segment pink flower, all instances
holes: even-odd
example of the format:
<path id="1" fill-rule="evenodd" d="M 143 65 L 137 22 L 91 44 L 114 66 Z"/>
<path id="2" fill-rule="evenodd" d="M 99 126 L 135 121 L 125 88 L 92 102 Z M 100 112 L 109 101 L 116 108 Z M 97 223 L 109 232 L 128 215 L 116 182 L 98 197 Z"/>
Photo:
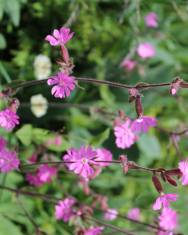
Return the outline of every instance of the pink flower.
<path id="1" fill-rule="evenodd" d="M 116 209 L 108 209 L 104 214 L 104 219 L 107 220 L 111 221 L 117 218 L 118 212 Z"/>
<path id="2" fill-rule="evenodd" d="M 178 167 L 182 174 L 182 185 L 188 185 L 188 157 L 187 159 L 179 162 Z"/>
<path id="3" fill-rule="evenodd" d="M 6 129 L 7 131 L 11 131 L 15 126 L 19 124 L 19 116 L 17 116 L 17 114 L 9 109 L 10 108 L 6 108 L 6 109 L 0 112 L 0 125 L 1 127 Z"/>
<path id="4" fill-rule="evenodd" d="M 138 208 L 133 208 L 129 210 L 127 216 L 129 219 L 136 220 L 140 220 L 140 209 Z"/>
<path id="5" fill-rule="evenodd" d="M 55 218 L 58 220 L 63 220 L 65 222 L 69 221 L 72 216 L 74 215 L 73 206 L 76 202 L 75 199 L 71 198 L 67 198 L 62 201 L 59 201 L 57 205 L 55 207 Z"/>
<path id="6" fill-rule="evenodd" d="M 131 147 L 135 142 L 137 139 L 137 138 L 130 127 L 131 123 L 131 121 L 132 120 L 128 119 L 123 123 L 121 124 L 117 124 L 114 129 L 114 133 L 116 138 L 116 143 L 117 147 L 124 149 L 127 148 Z"/>
<path id="7" fill-rule="evenodd" d="M 73 149 L 68 150 L 67 154 L 63 157 L 64 161 L 71 161 L 74 163 L 68 163 L 67 165 L 69 169 L 69 170 L 74 171 L 74 173 L 86 178 L 92 177 L 93 173 L 94 175 L 94 170 L 92 167 L 92 165 L 96 165 L 97 164 L 94 160 L 97 154 L 90 146 L 86 147 L 87 146 L 82 146 L 79 150 Z"/>
<path id="8" fill-rule="evenodd" d="M 84 231 L 84 235 L 97 235 L 101 234 L 104 228 L 105 227 L 90 227 L 90 228 Z"/>
<path id="9" fill-rule="evenodd" d="M 38 187 L 42 185 L 43 185 L 43 181 L 42 183 L 38 176 L 39 175 L 35 174 L 27 173 L 26 175 L 26 179 L 30 184 L 35 186 Z"/>
<path id="10" fill-rule="evenodd" d="M 133 132 L 142 132 L 146 133 L 149 129 L 151 127 L 155 127 L 157 124 L 157 120 L 153 117 L 145 116 L 143 116 L 137 119 L 132 122 L 131 128 Z"/>
<path id="11" fill-rule="evenodd" d="M 60 30 L 55 29 L 53 32 L 53 36 L 51 35 L 47 35 L 45 39 L 46 41 L 50 41 L 49 42 L 52 46 L 63 45 L 64 45 L 73 37 L 74 33 L 75 32 L 70 32 L 70 29 L 68 28 L 63 27 L 61 28 L 60 29 Z"/>
<path id="12" fill-rule="evenodd" d="M 52 77 L 48 79 L 47 83 L 49 84 L 47 85 L 54 85 L 51 91 L 52 95 L 57 98 L 64 98 L 70 96 L 72 90 L 73 91 L 75 87 L 75 80 L 73 76 L 70 76 L 62 72 L 58 72 L 57 75 L 53 76 Z"/>
<path id="13" fill-rule="evenodd" d="M 151 27 L 149 28 L 154 28 L 158 27 L 157 16 L 157 14 L 153 12 L 151 12 L 145 16 L 145 22 L 146 26 Z"/>
<path id="14" fill-rule="evenodd" d="M 96 161 L 112 161 L 112 153 L 108 150 L 104 148 L 101 148 L 96 150 L 97 154 L 95 160 Z M 106 167 L 104 166 L 108 166 L 112 163 L 104 162 L 97 162 L 99 166 Z"/>
<path id="15" fill-rule="evenodd" d="M 140 57 L 145 59 L 148 58 L 154 57 L 156 53 L 154 46 L 149 43 L 145 42 L 147 43 L 140 43 L 137 48 L 137 52 Z"/>
<path id="16" fill-rule="evenodd" d="M 45 164 L 46 165 L 41 165 L 38 170 L 38 175 L 37 173 L 39 180 L 43 183 L 50 183 L 52 179 L 57 173 L 57 169 L 55 167 L 49 166 Z"/>
<path id="17" fill-rule="evenodd" d="M 18 169 L 20 162 L 20 161 L 17 156 L 17 153 L 13 151 L 9 151 L 5 149 L 4 149 L 0 151 L 0 171 L 2 172 L 6 172 L 4 173 L 11 171 L 15 169 Z"/>
<path id="18" fill-rule="evenodd" d="M 121 66 L 122 67 L 124 68 L 128 71 L 132 71 L 135 67 L 137 63 L 136 61 L 129 59 L 126 58 L 122 61 Z"/>
<path id="19" fill-rule="evenodd" d="M 0 137 L 0 151 L 4 149 L 5 148 L 7 143 L 5 139 L 2 137 Z"/>
<path id="20" fill-rule="evenodd" d="M 170 203 L 170 202 L 175 201 L 177 200 L 178 196 L 179 195 L 173 194 L 164 194 L 162 195 L 161 195 L 158 197 L 153 205 L 153 210 L 160 210 L 163 206 L 163 208 L 165 207 L 169 207 Z"/>
<path id="21" fill-rule="evenodd" d="M 166 230 L 170 230 L 171 231 L 176 228 L 177 224 L 177 215 L 176 211 L 175 211 L 168 207 L 164 207 L 162 211 L 160 216 L 159 217 L 159 223 L 160 227 Z"/>

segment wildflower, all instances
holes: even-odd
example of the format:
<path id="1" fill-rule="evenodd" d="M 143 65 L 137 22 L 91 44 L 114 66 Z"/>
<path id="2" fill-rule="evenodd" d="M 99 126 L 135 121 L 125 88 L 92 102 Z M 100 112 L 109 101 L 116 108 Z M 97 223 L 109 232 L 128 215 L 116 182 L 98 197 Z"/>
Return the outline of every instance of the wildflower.
<path id="1" fill-rule="evenodd" d="M 108 161 L 112 161 L 112 153 L 108 150 L 104 148 L 101 148 L 96 150 L 97 154 L 95 160 L 98 164 L 99 165 L 104 167 L 107 166 L 108 166 L 112 163 L 108 162 Z M 101 161 L 101 162 L 97 162 L 97 161 Z M 102 162 L 103 160 L 104 162 Z M 107 162 L 105 162 L 106 160 Z"/>
<path id="2" fill-rule="evenodd" d="M 151 127 L 155 127 L 157 124 L 157 120 L 155 118 L 147 116 L 142 116 L 132 122 L 131 128 L 133 132 L 142 132 L 146 133 L 149 129 Z"/>
<path id="3" fill-rule="evenodd" d="M 153 12 L 151 12 L 145 16 L 145 22 L 146 26 L 151 27 L 149 28 L 154 28 L 158 27 L 157 16 L 157 14 Z"/>
<path id="4" fill-rule="evenodd" d="M 56 30 L 54 30 L 52 35 L 47 35 L 45 39 L 46 41 L 50 41 L 48 42 L 53 46 L 64 45 L 73 37 L 74 33 L 75 32 L 71 32 L 69 28 L 61 27 L 60 30 L 54 29 Z"/>
<path id="5" fill-rule="evenodd" d="M 105 228 L 103 227 L 90 227 L 90 228 L 84 231 L 84 235 L 97 235 L 101 234 L 103 229 Z"/>
<path id="6" fill-rule="evenodd" d="M 178 167 L 182 174 L 182 185 L 188 185 L 188 157 L 187 159 L 179 162 Z"/>
<path id="7" fill-rule="evenodd" d="M 75 199 L 71 198 L 67 198 L 62 201 L 59 201 L 57 205 L 55 207 L 55 218 L 58 220 L 63 220 L 65 222 L 69 221 L 72 216 L 74 215 L 73 206 L 76 202 Z"/>
<path id="8" fill-rule="evenodd" d="M 154 57 L 156 53 L 155 49 L 152 44 L 145 42 L 147 43 L 142 43 L 138 45 L 137 50 L 138 55 L 142 58 L 144 59 Z"/>
<path id="9" fill-rule="evenodd" d="M 131 147 L 135 142 L 137 139 L 137 138 L 133 132 L 130 126 L 131 126 L 131 121 L 132 120 L 128 119 L 123 123 L 121 124 L 117 124 L 114 129 L 114 133 L 116 138 L 116 143 L 117 147 L 124 149 L 127 148 Z"/>
<path id="10" fill-rule="evenodd" d="M 92 167 L 92 165 L 96 165 L 97 163 L 93 160 L 96 156 L 97 154 L 90 146 L 86 147 L 87 146 L 82 146 L 79 150 L 73 149 L 68 150 L 67 154 L 63 157 L 64 161 L 72 161 L 72 163 L 67 163 L 69 170 L 74 171 L 74 173 L 79 175 L 85 178 L 89 178 L 90 177 L 94 174 L 94 170 Z"/>
<path id="11" fill-rule="evenodd" d="M 117 218 L 118 213 L 116 209 L 109 209 L 105 212 L 104 217 L 104 219 L 107 220 L 111 221 Z"/>
<path id="12" fill-rule="evenodd" d="M 177 215 L 176 211 L 175 211 L 172 209 L 168 207 L 164 207 L 162 211 L 160 216 L 159 217 L 159 223 L 160 227 L 166 230 L 170 230 L 171 231 L 175 229 L 177 225 Z"/>
<path id="13" fill-rule="evenodd" d="M 15 112 L 14 113 L 11 109 L 7 108 L 4 110 L 0 111 L 0 125 L 1 127 L 6 129 L 7 131 L 11 131 L 15 126 L 19 124 L 19 117 Z"/>
<path id="14" fill-rule="evenodd" d="M 122 61 L 121 66 L 122 67 L 124 68 L 128 71 L 132 71 L 135 67 L 137 63 L 136 61 L 126 58 Z"/>
<path id="15" fill-rule="evenodd" d="M 51 62 L 49 57 L 45 55 L 40 54 L 36 56 L 34 62 L 34 72 L 37 79 L 40 80 L 48 78 L 51 72 Z"/>
<path id="16" fill-rule="evenodd" d="M 48 183 L 46 182 L 50 183 L 52 179 L 52 177 L 56 175 L 57 173 L 57 169 L 55 167 L 49 166 L 45 164 L 43 165 L 42 165 L 39 167 L 37 175 L 38 175 L 39 180 L 43 183 Z"/>
<path id="17" fill-rule="evenodd" d="M 163 208 L 168 207 L 169 207 L 170 203 L 170 202 L 178 200 L 177 199 L 178 195 L 174 194 L 161 194 L 156 200 L 154 204 L 153 205 L 153 209 L 156 210 L 160 210 L 163 206 Z"/>
<path id="18" fill-rule="evenodd" d="M 47 82 L 49 86 L 54 85 L 51 91 L 52 95 L 57 98 L 64 98 L 70 96 L 71 91 L 73 91 L 75 87 L 75 80 L 73 76 L 70 76 L 62 72 L 58 72 L 57 75 L 50 77 Z"/>
<path id="19" fill-rule="evenodd" d="M 37 174 L 35 174 L 27 173 L 26 175 L 26 179 L 30 184 L 35 186 L 38 187 L 42 185 L 43 185 L 43 183 L 39 178 Z"/>
<path id="20" fill-rule="evenodd" d="M 4 173 L 11 171 L 15 169 L 18 169 L 20 162 L 17 156 L 17 153 L 13 151 L 10 151 L 6 149 L 4 149 L 0 151 L 0 171 L 2 172 L 6 172 Z"/>
<path id="21" fill-rule="evenodd" d="M 0 151 L 4 149 L 5 148 L 7 143 L 5 139 L 2 137 L 0 137 Z"/>
<path id="22" fill-rule="evenodd" d="M 140 220 L 140 209 L 138 208 L 133 208 L 129 210 L 127 216 L 129 219 L 136 220 Z"/>
<path id="23" fill-rule="evenodd" d="M 30 100 L 31 104 L 31 110 L 34 115 L 39 118 L 45 115 L 47 111 L 48 105 L 47 99 L 41 94 L 36 94 L 38 95 L 33 95 Z"/>

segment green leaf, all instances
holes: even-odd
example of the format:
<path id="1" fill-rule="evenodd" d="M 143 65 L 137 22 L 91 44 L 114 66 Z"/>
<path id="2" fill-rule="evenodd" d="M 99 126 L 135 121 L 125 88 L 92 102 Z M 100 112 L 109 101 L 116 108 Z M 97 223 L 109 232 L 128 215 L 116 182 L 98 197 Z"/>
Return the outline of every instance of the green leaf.
<path id="1" fill-rule="evenodd" d="M 32 125 L 28 124 L 27 124 L 22 127 L 15 133 L 18 138 L 22 143 L 23 144 L 27 146 L 29 146 L 31 144 L 32 138 Z"/>
<path id="2" fill-rule="evenodd" d="M 91 140 L 91 143 L 90 144 L 96 147 L 98 147 L 103 144 L 104 141 L 108 139 L 110 133 L 110 129 L 109 128 L 107 129 L 98 135 L 93 137 Z"/>
<path id="3" fill-rule="evenodd" d="M 17 226 L 5 217 L 1 215 L 0 216 L 0 222 L 1 220 L 0 227 L 0 234 L 5 235 L 5 234 L 8 235 L 23 235 L 18 227 L 19 226 Z"/>
<path id="4" fill-rule="evenodd" d="M 4 10 L 4 4 L 5 0 L 0 0 L 0 21 L 2 19 Z"/>
<path id="5" fill-rule="evenodd" d="M 20 21 L 20 1 L 18 0 L 7 0 L 9 1 L 5 1 L 5 9 L 9 16 L 10 16 L 12 23 L 16 26 L 18 26 Z"/>
<path id="6" fill-rule="evenodd" d="M 6 48 L 6 41 L 4 36 L 2 35 L 4 34 L 0 34 L 0 49 L 2 49 Z"/>
<path id="7" fill-rule="evenodd" d="M 32 134 L 32 139 L 35 143 L 39 144 L 43 143 L 47 139 L 49 131 L 44 129 L 38 128 L 34 128 Z"/>

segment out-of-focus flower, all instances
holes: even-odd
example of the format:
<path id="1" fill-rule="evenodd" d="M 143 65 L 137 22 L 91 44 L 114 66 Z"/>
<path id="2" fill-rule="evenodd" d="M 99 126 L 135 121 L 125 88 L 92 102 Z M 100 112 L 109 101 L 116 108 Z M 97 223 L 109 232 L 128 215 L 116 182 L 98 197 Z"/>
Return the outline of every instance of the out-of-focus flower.
<path id="1" fill-rule="evenodd" d="M 39 175 L 35 174 L 27 173 L 26 175 L 26 179 L 30 184 L 35 186 L 38 187 L 42 185 L 43 185 L 43 181 L 42 183 L 38 176 Z"/>
<path id="2" fill-rule="evenodd" d="M 171 231 L 175 229 L 177 225 L 177 215 L 176 211 L 175 211 L 172 209 L 168 207 L 164 207 L 162 211 L 160 216 L 159 217 L 159 223 L 160 227 L 166 230 Z"/>
<path id="3" fill-rule="evenodd" d="M 129 219 L 136 220 L 140 220 L 140 209 L 138 208 L 133 208 L 129 210 L 127 214 L 127 216 Z"/>
<path id="4" fill-rule="evenodd" d="M 188 185 L 188 158 L 185 160 L 183 160 L 179 162 L 178 167 L 182 174 L 182 185 Z"/>
<path id="5" fill-rule="evenodd" d="M 30 100 L 31 104 L 31 110 L 34 115 L 39 118 L 45 115 L 47 111 L 48 107 L 48 102 L 46 98 L 41 94 L 36 94 L 38 95 L 33 95 Z"/>
<path id="6" fill-rule="evenodd" d="M 137 63 L 136 61 L 126 58 L 122 61 L 121 66 L 122 67 L 128 71 L 132 71 L 135 67 Z"/>
<path id="7" fill-rule="evenodd" d="M 97 235 L 101 234 L 104 228 L 105 227 L 90 227 L 90 228 L 84 231 L 84 235 Z"/>
<path id="8" fill-rule="evenodd" d="M 50 77 L 47 82 L 50 86 L 52 85 L 53 87 L 51 91 L 52 95 L 57 98 L 64 98 L 70 96 L 72 90 L 73 91 L 75 87 L 75 80 L 73 76 L 70 76 L 62 72 L 58 72 L 55 76 Z"/>
<path id="9" fill-rule="evenodd" d="M 40 54 L 36 56 L 34 60 L 34 72 L 37 79 L 40 80 L 48 78 L 51 73 L 51 62 L 49 57 L 45 55 Z"/>
<path id="10" fill-rule="evenodd" d="M 147 116 L 141 116 L 141 117 L 133 121 L 131 127 L 132 131 L 136 133 L 143 132 L 145 133 L 148 132 L 149 128 L 151 127 L 155 127 L 157 125 L 157 121 L 156 118 Z"/>
<path id="11" fill-rule="evenodd" d="M 4 110 L 0 111 L 0 126 L 8 131 L 11 131 L 15 126 L 19 124 L 19 117 L 15 112 L 14 113 L 11 109 L 7 108 Z"/>
<path id="12" fill-rule="evenodd" d="M 104 214 L 104 219 L 107 220 L 111 221 L 116 219 L 118 214 L 118 211 L 115 209 L 109 208 Z"/>
<path id="13" fill-rule="evenodd" d="M 137 52 L 140 57 L 144 59 L 154 57 L 156 53 L 154 46 L 149 43 L 145 42 L 147 43 L 140 43 L 137 48 Z"/>
<path id="14" fill-rule="evenodd" d="M 2 137 L 0 137 L 0 151 L 6 147 L 7 141 Z"/>
<path id="15" fill-rule="evenodd" d="M 62 27 L 62 28 L 59 29 L 61 30 L 54 29 L 53 34 L 51 35 L 47 35 L 45 39 L 47 41 L 51 44 L 49 45 L 55 46 L 62 45 L 60 46 L 64 45 L 73 37 L 74 33 L 75 32 L 71 32 L 69 28 Z"/>
<path id="16" fill-rule="evenodd" d="M 112 163 L 106 162 L 105 161 L 111 161 L 112 161 L 112 153 L 108 150 L 104 148 L 101 148 L 96 150 L 97 154 L 95 160 L 95 161 L 100 161 L 102 162 L 100 162 L 96 162 L 99 163 L 97 164 L 104 167 L 107 166 L 108 166 Z M 102 163 L 103 160 L 104 162 L 103 161 Z"/>
<path id="17" fill-rule="evenodd" d="M 65 222 L 69 221 L 74 214 L 73 207 L 73 206 L 76 202 L 74 198 L 67 198 L 62 201 L 59 201 L 57 205 L 55 207 L 55 218 L 58 220 L 63 220 Z"/>
<path id="18" fill-rule="evenodd" d="M 0 171 L 2 172 L 6 172 L 4 173 L 11 171 L 15 169 L 18 169 L 20 162 L 20 161 L 17 156 L 17 153 L 14 151 L 10 151 L 6 149 L 4 149 L 0 151 Z"/>
<path id="19" fill-rule="evenodd" d="M 158 18 L 156 13 L 155 12 L 152 12 L 148 13 L 145 17 L 145 22 L 146 26 L 151 27 L 149 28 L 154 28 L 158 27 L 158 22 L 157 21 L 158 19 L 156 18 Z"/>
<path id="20" fill-rule="evenodd" d="M 38 170 L 38 177 L 41 182 L 45 183 L 49 182 L 47 183 L 50 183 L 52 179 L 57 173 L 57 169 L 55 167 L 49 166 L 46 164 L 42 165 L 41 165 Z"/>
<path id="21" fill-rule="evenodd" d="M 153 209 L 155 210 L 159 210 L 163 207 L 164 209 L 164 207 L 168 207 L 170 206 L 170 202 L 176 201 L 178 197 L 178 195 L 174 194 L 161 194 L 156 200 L 154 204 L 153 205 Z"/>
<path id="22" fill-rule="evenodd" d="M 114 133 L 116 138 L 116 143 L 117 147 L 124 149 L 127 148 L 131 147 L 135 142 L 137 139 L 137 138 L 133 132 L 131 128 L 131 121 L 132 120 L 128 119 L 126 121 L 120 124 L 117 124 L 114 129 Z"/>
<path id="23" fill-rule="evenodd" d="M 67 163 L 67 168 L 68 166 L 69 170 L 74 171 L 74 173 L 79 175 L 85 178 L 90 178 L 94 174 L 94 170 L 92 166 L 93 165 L 97 165 L 97 163 L 93 160 L 97 155 L 96 151 L 93 150 L 90 146 L 86 147 L 87 146 L 81 146 L 81 148 L 77 150 L 77 149 L 69 149 L 66 155 L 64 155 L 63 160 L 66 161 L 70 161 L 73 163 Z"/>

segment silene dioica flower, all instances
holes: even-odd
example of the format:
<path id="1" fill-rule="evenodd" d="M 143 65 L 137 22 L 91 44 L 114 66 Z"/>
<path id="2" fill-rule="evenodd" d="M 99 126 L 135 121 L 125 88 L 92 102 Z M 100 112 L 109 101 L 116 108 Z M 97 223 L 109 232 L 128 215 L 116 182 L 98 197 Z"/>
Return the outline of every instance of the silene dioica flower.
<path id="1" fill-rule="evenodd" d="M 168 207 L 170 206 L 170 202 L 176 201 L 178 197 L 178 195 L 174 194 L 161 194 L 156 200 L 154 204 L 153 205 L 153 209 L 156 210 L 160 210 L 163 206 L 163 208 Z"/>
<path id="2" fill-rule="evenodd" d="M 156 52 L 154 46 L 151 44 L 146 42 L 144 43 L 140 43 L 137 48 L 137 53 L 141 58 L 145 59 L 150 58 L 155 56 Z"/>
<path id="3" fill-rule="evenodd" d="M 132 71 L 134 69 L 137 64 L 137 62 L 133 60 L 126 58 L 121 62 L 121 67 L 122 67 L 128 71 Z"/>
<path id="4" fill-rule="evenodd" d="M 155 127 L 157 125 L 157 121 L 156 118 L 147 116 L 142 116 L 132 122 L 131 128 L 133 132 L 137 133 L 141 132 L 145 133 L 148 132 L 149 128 L 151 127 Z"/>
<path id="5" fill-rule="evenodd" d="M 105 227 L 90 227 L 90 228 L 84 231 L 84 235 L 98 235 L 102 234 L 102 232 L 104 228 Z"/>
<path id="6" fill-rule="evenodd" d="M 178 166 L 182 174 L 182 185 L 188 185 L 188 158 L 185 160 L 180 161 Z"/>
<path id="7" fill-rule="evenodd" d="M 55 218 L 58 220 L 63 220 L 64 222 L 68 222 L 74 214 L 73 207 L 76 202 L 74 198 L 67 198 L 63 200 L 58 202 L 58 203 L 55 207 Z"/>
<path id="8" fill-rule="evenodd" d="M 19 116 L 16 114 L 17 113 L 13 111 L 9 108 L 7 108 L 1 111 L 0 112 L 0 126 L 8 131 L 11 131 L 15 126 L 19 124 Z"/>
<path id="9" fill-rule="evenodd" d="M 109 208 L 104 214 L 104 219 L 107 220 L 111 221 L 116 219 L 118 215 L 118 211 L 117 210 L 113 208 Z"/>
<path id="10" fill-rule="evenodd" d="M 176 211 L 175 211 L 172 209 L 168 207 L 164 207 L 162 211 L 160 216 L 159 217 L 159 223 L 160 227 L 166 230 L 171 231 L 175 229 L 177 225 L 177 215 Z"/>
<path id="11" fill-rule="evenodd" d="M 153 28 L 157 28 L 158 26 L 157 18 L 157 14 L 155 12 L 152 12 L 148 13 L 145 17 L 145 23 L 147 27 Z"/>
<path id="12" fill-rule="evenodd" d="M 138 220 L 136 221 L 140 220 L 140 209 L 138 208 L 133 208 L 129 210 L 127 214 L 127 216 L 128 218 L 134 220 Z"/>

